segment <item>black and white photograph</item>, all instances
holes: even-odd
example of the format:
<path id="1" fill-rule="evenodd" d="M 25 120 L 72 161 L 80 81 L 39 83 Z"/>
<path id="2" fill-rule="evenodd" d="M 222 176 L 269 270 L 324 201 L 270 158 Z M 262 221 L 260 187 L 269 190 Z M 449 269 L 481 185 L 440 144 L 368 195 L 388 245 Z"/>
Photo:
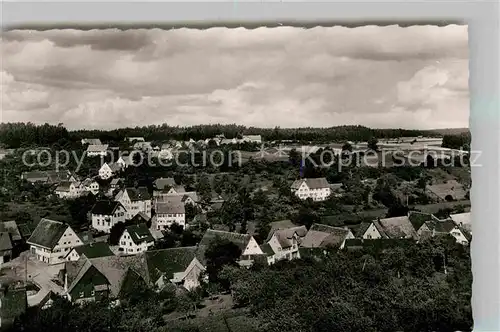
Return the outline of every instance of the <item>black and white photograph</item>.
<path id="1" fill-rule="evenodd" d="M 9 29 L 1 34 L 0 194 L 0 331 L 226 332 L 375 332 L 472 331 L 471 210 L 471 169 L 481 152 L 471 150 L 468 25 L 405 25 L 391 24 L 351 26 L 210 27 Z"/>

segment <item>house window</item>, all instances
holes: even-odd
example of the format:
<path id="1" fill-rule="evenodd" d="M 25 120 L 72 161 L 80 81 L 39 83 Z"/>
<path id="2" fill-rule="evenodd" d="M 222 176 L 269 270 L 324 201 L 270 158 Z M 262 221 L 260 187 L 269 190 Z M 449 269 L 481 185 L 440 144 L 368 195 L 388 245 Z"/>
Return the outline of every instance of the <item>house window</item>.
<path id="1" fill-rule="evenodd" d="M 84 292 L 80 292 L 80 297 L 81 299 L 84 295 Z"/>

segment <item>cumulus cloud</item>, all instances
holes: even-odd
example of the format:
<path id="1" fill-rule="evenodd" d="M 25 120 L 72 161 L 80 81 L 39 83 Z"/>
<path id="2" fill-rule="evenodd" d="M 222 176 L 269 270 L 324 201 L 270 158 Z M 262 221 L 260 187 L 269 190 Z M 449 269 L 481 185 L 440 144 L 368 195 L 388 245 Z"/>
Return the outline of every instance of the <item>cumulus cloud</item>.
<path id="1" fill-rule="evenodd" d="M 291 27 L 247 29 L 212 28 L 205 30 L 188 29 L 166 30 L 153 29 L 119 30 L 59 30 L 37 31 L 17 30 L 2 34 L 2 121 L 63 122 L 68 128 L 109 128 L 153 124 L 192 125 L 206 123 L 233 123 L 262 127 L 333 126 L 345 124 L 359 124 L 375 127 L 430 128 L 453 127 L 467 127 L 469 118 L 467 26 L 450 25 L 445 27 L 421 26 L 402 28 L 397 26 L 348 28 L 340 27 L 304 29 Z"/>

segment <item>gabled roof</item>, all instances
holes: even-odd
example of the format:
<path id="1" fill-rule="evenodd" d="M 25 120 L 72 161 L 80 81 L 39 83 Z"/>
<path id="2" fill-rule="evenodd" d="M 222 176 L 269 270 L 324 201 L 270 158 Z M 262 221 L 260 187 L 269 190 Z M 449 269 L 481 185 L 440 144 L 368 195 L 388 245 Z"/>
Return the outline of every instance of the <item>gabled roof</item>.
<path id="1" fill-rule="evenodd" d="M 126 230 L 130 236 L 132 241 L 137 245 L 138 245 L 145 242 L 154 242 L 154 239 L 146 225 L 142 223 L 143 224 L 131 225 L 126 227 Z"/>
<path id="2" fill-rule="evenodd" d="M 53 249 L 57 244 L 59 240 L 69 226 L 61 222 L 48 219 L 42 218 L 35 229 L 30 237 L 27 242 L 34 245 L 41 246 L 46 248 Z"/>
<path id="3" fill-rule="evenodd" d="M 315 189 L 330 188 L 330 185 L 326 179 L 327 178 L 304 178 L 306 179 L 295 180 L 292 184 L 292 189 L 297 189 L 305 182 L 307 185 L 309 189 Z"/>
<path id="4" fill-rule="evenodd" d="M 119 184 L 119 182 L 123 182 L 123 179 L 119 178 L 115 178 L 111 180 L 110 184 L 111 186 L 115 186 Z"/>
<path id="5" fill-rule="evenodd" d="M 101 141 L 99 140 L 101 139 L 91 138 L 87 138 L 82 140 L 83 142 L 83 144 L 96 145 L 102 145 Z"/>
<path id="6" fill-rule="evenodd" d="M 146 187 L 140 187 L 138 188 L 127 188 L 125 189 L 127 193 L 130 200 L 133 201 L 141 201 L 148 200 L 152 199 Z"/>
<path id="7" fill-rule="evenodd" d="M 446 220 L 432 221 L 428 222 L 427 225 L 432 232 L 433 230 L 438 233 L 445 233 L 447 234 L 451 232 L 456 226 L 452 219 L 444 219 Z"/>
<path id="8" fill-rule="evenodd" d="M 123 209 L 123 205 L 119 202 L 115 201 L 110 201 L 102 200 L 97 202 L 96 202 L 91 211 L 92 214 L 101 215 L 113 215 L 117 209 L 120 205 Z"/>
<path id="9" fill-rule="evenodd" d="M 184 272 L 196 255 L 197 247 L 193 246 L 194 247 L 187 247 L 173 248 L 158 250 L 148 251 L 144 253 L 147 263 L 149 276 L 151 281 L 156 282 L 163 274 L 168 281 L 173 278 L 174 273 Z"/>
<path id="10" fill-rule="evenodd" d="M 307 232 L 307 230 L 305 226 L 297 226 L 297 227 L 286 229 L 282 229 L 276 230 L 274 234 L 276 235 L 276 237 L 282 248 L 288 248 L 292 246 L 293 245 L 293 241 L 292 240 L 294 236 L 295 235 L 299 237 L 299 239 L 305 236 Z"/>
<path id="11" fill-rule="evenodd" d="M 349 226 L 353 234 L 356 238 L 362 238 L 362 237 L 366 232 L 368 229 L 372 224 L 372 222 L 361 222 L 360 224 L 354 225 Z"/>
<path id="12" fill-rule="evenodd" d="M 423 224 L 429 221 L 435 220 L 436 219 L 432 214 L 422 213 L 423 212 L 410 211 L 408 215 L 409 220 L 413 226 L 416 231 L 418 231 Z"/>
<path id="13" fill-rule="evenodd" d="M 176 185 L 175 179 L 171 177 L 169 178 L 159 178 L 154 181 L 154 187 L 158 190 L 164 190 L 168 187 L 172 187 Z"/>
<path id="14" fill-rule="evenodd" d="M 135 215 L 131 220 L 133 222 L 137 224 L 141 223 L 145 223 L 149 221 L 151 218 L 147 216 L 144 212 L 141 211 Z"/>
<path id="15" fill-rule="evenodd" d="M 108 144 L 96 144 L 94 145 L 90 145 L 88 146 L 86 151 L 89 152 L 102 152 L 107 151 L 108 147 Z"/>
<path id="16" fill-rule="evenodd" d="M 0 232 L 0 251 L 7 251 L 12 249 L 13 247 L 11 240 L 11 238 L 8 232 Z"/>
<path id="17" fill-rule="evenodd" d="M 266 243 L 260 246 L 260 247 L 263 253 L 267 256 L 273 256 L 275 253 L 270 244 Z"/>
<path id="18" fill-rule="evenodd" d="M 417 239 L 417 235 L 415 229 L 410 221 L 408 216 L 402 216 L 398 217 L 388 218 L 377 220 L 379 221 L 374 222 L 376 227 L 380 232 L 382 229 L 382 234 L 392 239 L 411 238 Z"/>
<path id="19" fill-rule="evenodd" d="M 297 227 L 291 220 L 283 220 L 279 221 L 275 221 L 270 223 L 270 230 L 267 237 L 266 241 L 269 241 L 276 230 L 281 229 L 285 229 Z"/>
<path id="20" fill-rule="evenodd" d="M 136 273 L 149 285 L 150 281 L 146 261 L 142 255 L 135 256 L 108 256 L 90 259 L 84 257 L 75 262 L 66 262 L 65 264 L 66 274 L 68 278 L 68 293 L 77 285 L 88 270 L 93 266 L 108 280 L 110 292 L 112 296 L 117 297 L 120 292 L 123 282 L 128 272 L 132 271 Z"/>
<path id="21" fill-rule="evenodd" d="M 0 232 L 7 232 L 9 233 L 12 240 L 13 241 L 17 241 L 22 240 L 22 237 L 16 221 L 11 220 L 13 221 L 8 221 L 0 222 Z"/>
<path id="22" fill-rule="evenodd" d="M 74 249 L 80 256 L 83 255 L 88 258 L 90 259 L 94 258 L 110 256 L 114 255 L 110 248 L 108 244 L 104 242 L 97 242 L 95 243 L 91 243 L 84 245 L 76 247 Z"/>
<path id="23" fill-rule="evenodd" d="M 75 182 L 67 181 L 63 181 L 62 183 L 61 181 L 55 190 L 57 192 L 69 192 L 70 190 L 70 186 Z"/>
<path id="24" fill-rule="evenodd" d="M 302 239 L 301 246 L 307 248 L 313 248 L 333 246 L 334 247 L 340 246 L 349 234 L 350 230 L 348 229 L 320 224 L 313 224 L 307 233 L 306 236 Z"/>
<path id="25" fill-rule="evenodd" d="M 243 234 L 235 233 L 231 232 L 208 229 L 205 233 L 200 242 L 198 246 L 208 246 L 211 242 L 217 238 L 227 240 L 235 244 L 242 250 L 246 249 L 247 246 L 252 237 L 251 235 L 247 234 Z"/>
<path id="26" fill-rule="evenodd" d="M 183 204 L 177 204 L 174 202 L 161 202 L 156 204 L 156 213 L 159 214 L 185 214 L 185 208 Z"/>

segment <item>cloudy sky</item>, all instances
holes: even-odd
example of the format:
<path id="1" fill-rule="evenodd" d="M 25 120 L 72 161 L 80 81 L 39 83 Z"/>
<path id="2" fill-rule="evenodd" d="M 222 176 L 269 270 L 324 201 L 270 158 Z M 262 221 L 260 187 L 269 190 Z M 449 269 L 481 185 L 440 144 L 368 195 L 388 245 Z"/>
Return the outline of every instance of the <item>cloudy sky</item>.
<path id="1" fill-rule="evenodd" d="M 1 74 L 1 121 L 6 122 L 62 123 L 70 129 L 89 128 L 102 129 L 151 124 L 190 125 L 210 123 L 235 123 L 249 126 L 270 127 L 327 127 L 346 124 L 359 124 L 377 128 L 399 127 L 420 129 L 468 127 L 469 115 L 467 26 L 450 25 L 446 27 L 422 26 L 403 28 L 397 26 L 348 28 L 340 27 L 303 29 L 291 27 L 244 29 L 213 28 L 206 30 L 185 29 L 167 30 L 60 30 L 40 31 L 16 30 L 3 33 L 1 40 L 2 51 Z"/>

